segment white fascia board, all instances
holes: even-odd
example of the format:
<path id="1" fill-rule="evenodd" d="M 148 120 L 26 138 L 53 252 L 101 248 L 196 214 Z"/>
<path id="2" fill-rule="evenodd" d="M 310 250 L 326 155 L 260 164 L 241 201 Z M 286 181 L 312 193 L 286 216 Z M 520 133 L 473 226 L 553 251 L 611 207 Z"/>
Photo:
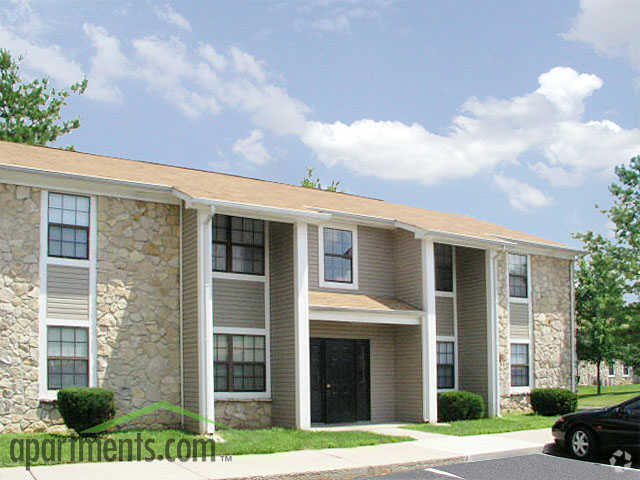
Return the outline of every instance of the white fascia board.
<path id="1" fill-rule="evenodd" d="M 164 185 L 104 178 L 95 176 L 23 167 L 12 165 L 0 164 L 0 182 L 4 183 L 28 186 L 56 191 L 60 191 L 90 195 L 99 195 L 170 204 L 179 204 L 172 192 L 172 187 Z"/>
<path id="2" fill-rule="evenodd" d="M 183 192 L 178 189 L 174 188 L 172 193 L 178 198 L 185 201 L 187 208 L 197 208 L 198 205 L 215 207 L 217 213 L 228 215 L 234 215 L 265 220 L 290 222 L 299 221 L 304 221 L 308 223 L 318 223 L 325 222 L 331 219 L 331 215 L 323 213 L 252 204 L 247 204 L 216 199 L 193 197 Z"/>
<path id="3" fill-rule="evenodd" d="M 516 249 L 526 254 L 534 254 L 559 257 L 568 259 L 572 259 L 578 256 L 586 255 L 586 252 L 582 250 L 568 247 L 556 246 L 542 243 L 512 239 L 508 237 L 496 236 L 497 238 L 501 238 L 512 242 Z"/>
<path id="4" fill-rule="evenodd" d="M 354 224 L 366 226 L 371 226 L 386 229 L 392 229 L 396 228 L 396 220 L 382 217 L 378 217 L 367 215 L 350 213 L 310 206 L 308 208 L 323 213 L 331 215 L 334 220 L 338 221 L 342 220 Z"/>
<path id="5" fill-rule="evenodd" d="M 351 309 L 330 309 L 311 307 L 309 314 L 309 320 L 327 321 L 376 324 L 407 325 L 421 325 L 421 313 L 416 315 L 412 314 L 401 314 L 401 312 L 379 312 L 367 310 L 368 311 L 359 311 Z"/>

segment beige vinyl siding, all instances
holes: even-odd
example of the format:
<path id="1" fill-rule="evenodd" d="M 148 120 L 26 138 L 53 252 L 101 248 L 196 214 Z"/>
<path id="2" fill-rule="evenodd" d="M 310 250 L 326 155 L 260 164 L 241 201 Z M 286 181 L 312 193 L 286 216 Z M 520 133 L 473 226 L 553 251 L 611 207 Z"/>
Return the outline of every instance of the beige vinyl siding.
<path id="1" fill-rule="evenodd" d="M 455 336 L 454 321 L 454 301 L 453 297 L 444 297 L 436 296 L 436 332 L 437 336 L 444 336 L 451 337 Z"/>
<path id="2" fill-rule="evenodd" d="M 215 278 L 213 282 L 213 296 L 214 326 L 249 328 L 264 328 L 265 320 L 264 283 L 260 282 L 243 281 Z"/>
<path id="3" fill-rule="evenodd" d="M 414 234 L 405 230 L 397 230 L 393 232 L 394 243 L 394 263 L 393 268 L 395 288 L 395 297 L 408 303 L 419 309 L 422 309 L 422 260 L 421 241 L 415 238 Z"/>
<path id="4" fill-rule="evenodd" d="M 520 339 L 528 339 L 530 335 L 529 320 L 529 305 L 525 303 L 521 303 L 511 302 L 509 307 L 510 309 L 510 337 Z"/>
<path id="5" fill-rule="evenodd" d="M 293 228 L 292 224 L 270 223 L 270 299 L 271 311 L 270 322 L 271 346 L 270 350 L 271 360 L 272 420 L 273 425 L 292 428 L 296 427 L 295 410 L 295 343 L 293 245 Z"/>
<path id="6" fill-rule="evenodd" d="M 395 326 L 395 334 L 394 338 L 395 348 L 395 376 L 394 381 L 396 410 L 395 408 L 396 421 L 418 422 L 422 421 L 422 365 L 421 326 Z"/>
<path id="7" fill-rule="evenodd" d="M 487 295 L 485 271 L 485 251 L 471 248 L 456 247 L 458 335 L 459 353 L 459 388 L 479 394 L 487 401 L 488 366 L 487 349 Z"/>
<path id="8" fill-rule="evenodd" d="M 183 346 L 183 383 L 184 409 L 199 415 L 199 380 L 198 357 L 198 293 L 197 270 L 197 212 L 192 209 L 184 209 L 183 214 L 182 241 L 182 252 L 183 274 L 182 278 L 183 314 L 182 336 Z M 185 428 L 191 431 L 199 432 L 199 425 L 197 420 L 184 416 L 183 419 Z"/>
<path id="9" fill-rule="evenodd" d="M 393 232 L 389 230 L 370 227 L 358 226 L 358 263 L 359 289 L 350 291 L 381 296 L 394 296 L 394 289 Z M 309 269 L 309 290 L 320 290 L 319 284 L 318 233 L 318 227 L 310 225 L 308 229 Z M 333 291 L 343 291 L 338 288 Z"/>
<path id="10" fill-rule="evenodd" d="M 372 422 L 387 422 L 395 420 L 395 357 L 394 326 L 387 325 L 357 324 L 352 324 L 344 322 L 332 322 L 310 321 L 310 338 L 319 338 L 362 339 L 370 339 L 371 418 Z"/>
<path id="11" fill-rule="evenodd" d="M 47 265 L 47 318 L 54 318 L 76 320 L 89 320 L 89 269 L 85 268 L 53 265 Z"/>

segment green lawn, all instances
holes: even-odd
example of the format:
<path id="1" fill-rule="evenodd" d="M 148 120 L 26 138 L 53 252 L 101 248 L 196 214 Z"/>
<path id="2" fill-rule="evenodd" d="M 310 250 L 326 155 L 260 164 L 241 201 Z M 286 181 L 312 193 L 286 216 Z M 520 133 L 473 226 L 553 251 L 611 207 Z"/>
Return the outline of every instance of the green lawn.
<path id="1" fill-rule="evenodd" d="M 237 455 L 310 449 L 343 448 L 414 440 L 408 437 L 389 436 L 359 431 L 321 432 L 300 431 L 277 428 L 259 430 L 225 430 L 221 432 L 226 442 L 216 444 L 216 455 Z M 150 457 L 149 450 L 145 448 L 145 442 L 152 441 L 148 444 L 156 455 L 161 454 L 164 458 L 167 446 L 172 457 L 177 458 L 177 449 L 180 440 L 186 440 L 182 446 L 182 456 L 186 456 L 186 443 L 193 449 L 191 442 L 195 439 L 202 441 L 202 437 L 178 430 L 155 431 L 151 430 L 132 430 L 106 434 L 99 437 L 102 442 L 102 453 L 106 447 L 105 440 L 113 440 L 114 448 L 112 455 L 118 456 L 118 447 L 123 451 L 123 460 L 127 460 L 131 449 L 133 461 Z M 11 456 L 11 440 L 21 440 L 25 450 L 27 440 L 37 440 L 39 445 L 46 445 L 45 450 L 49 455 L 31 462 L 31 465 L 38 465 L 79 462 L 79 447 L 76 443 L 74 462 L 71 457 L 71 439 L 77 437 L 68 435 L 46 434 L 0 434 L 0 467 L 24 465 L 24 461 L 14 461 Z M 84 444 L 82 462 L 95 461 L 114 461 L 97 456 L 97 447 L 93 446 L 93 454 L 90 458 L 90 447 Z M 61 451 L 59 458 L 50 458 L 52 449 Z M 136 441 L 140 433 L 142 449 L 138 453 Z M 18 455 L 20 443 L 14 441 L 14 454 Z M 204 447 L 199 445 L 198 453 L 194 456 L 200 457 Z M 35 444 L 32 444 L 31 451 L 35 450 Z M 207 452 L 208 457 L 211 453 L 210 447 Z M 46 444 L 41 443 L 46 440 Z"/>
<path id="2" fill-rule="evenodd" d="M 448 425 L 417 424 L 408 426 L 405 428 L 428 432 L 459 436 L 479 435 L 484 434 L 501 433 L 515 431 L 548 428 L 552 426 L 557 417 L 548 417 L 532 414 L 508 414 L 498 418 L 486 418 L 475 420 L 467 420 L 452 422 Z"/>
<path id="3" fill-rule="evenodd" d="M 640 385 L 635 384 L 629 385 L 622 385 L 606 387 L 603 386 L 601 396 L 596 394 L 597 390 L 597 386 L 580 386 L 578 389 L 579 403 L 579 407 L 596 406 L 609 406 L 618 404 L 640 394 Z"/>

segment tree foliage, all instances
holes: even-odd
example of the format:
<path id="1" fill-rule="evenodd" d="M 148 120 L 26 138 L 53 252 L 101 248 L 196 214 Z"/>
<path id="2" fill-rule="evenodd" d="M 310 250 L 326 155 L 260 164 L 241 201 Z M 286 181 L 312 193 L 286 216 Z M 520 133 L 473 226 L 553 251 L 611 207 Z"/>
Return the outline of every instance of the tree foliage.
<path id="1" fill-rule="evenodd" d="M 44 145 L 73 130 L 80 126 L 79 119 L 62 120 L 61 110 L 65 105 L 70 93 L 65 90 L 58 90 L 49 86 L 49 79 L 45 77 L 27 82 L 23 80 L 20 74 L 19 62 L 22 58 L 14 59 L 8 50 L 0 49 L 0 140 L 10 141 L 35 145 Z M 85 79 L 68 87 L 72 93 L 81 94 L 86 90 L 87 80 Z"/>
<path id="2" fill-rule="evenodd" d="M 330 184 L 323 188 L 319 177 L 314 178 L 314 169 L 311 167 L 307 167 L 307 173 L 301 182 L 301 186 L 311 188 L 330 191 L 337 192 L 341 181 L 332 180 Z"/>
<path id="3" fill-rule="evenodd" d="M 640 321 L 638 295 L 640 291 L 640 157 L 634 157 L 627 166 L 621 165 L 615 169 L 617 180 L 608 187 L 613 199 L 611 208 L 601 210 L 613 224 L 612 239 L 591 231 L 575 236 L 583 242 L 587 255 L 578 262 L 578 270 L 576 296 L 576 309 L 578 324 L 578 355 L 580 359 L 594 362 L 599 367 L 601 362 L 618 360 L 640 369 Z M 600 379 L 598 370 L 598 386 L 600 391 Z"/>

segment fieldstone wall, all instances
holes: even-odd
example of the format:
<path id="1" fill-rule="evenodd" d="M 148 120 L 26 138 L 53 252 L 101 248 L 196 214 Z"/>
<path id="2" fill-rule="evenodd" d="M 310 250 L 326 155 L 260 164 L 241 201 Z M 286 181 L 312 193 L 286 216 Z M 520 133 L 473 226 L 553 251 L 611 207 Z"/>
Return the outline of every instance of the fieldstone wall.
<path id="1" fill-rule="evenodd" d="M 534 255 L 531 259 L 532 305 L 533 317 L 533 345 L 532 349 L 533 363 L 534 387 L 539 388 L 555 387 L 570 388 L 571 362 L 571 307 L 570 260 Z M 500 386 L 501 408 L 504 413 L 516 411 L 523 412 L 530 411 L 529 394 L 510 394 L 510 374 L 508 294 L 506 255 L 500 254 L 498 260 L 498 314 L 500 333 Z"/>
<path id="2" fill-rule="evenodd" d="M 44 431 L 48 426 L 62 423 L 54 405 L 38 402 L 39 326 L 38 320 L 39 302 L 39 257 L 40 207 L 41 193 L 40 189 L 0 183 L 0 433 L 27 431 Z"/>
<path id="3" fill-rule="evenodd" d="M 630 375 L 626 376 L 623 373 L 623 366 L 620 362 L 616 362 L 615 367 L 615 375 L 610 377 L 608 365 L 605 363 L 601 364 L 600 373 L 601 385 L 605 386 L 618 385 L 623 385 L 637 383 L 637 377 L 632 367 L 630 370 Z M 597 385 L 597 368 L 594 363 L 586 362 L 580 362 L 579 367 L 579 385 Z"/>
<path id="4" fill-rule="evenodd" d="M 271 427 L 271 400 L 225 400 L 223 401 L 215 401 L 215 419 L 218 428 L 230 427 L 244 429 L 250 429 L 267 428 Z"/>
<path id="5" fill-rule="evenodd" d="M 179 207 L 169 205 L 107 197 L 99 197 L 98 203 L 97 326 L 98 360 L 98 385 L 115 391 L 118 415 L 162 400 L 176 405 L 180 404 L 179 330 Z M 170 412 L 163 411 L 138 419 L 137 423 L 152 427 L 179 426 L 180 418 Z"/>
<path id="6" fill-rule="evenodd" d="M 533 325 L 534 345 L 533 349 L 534 365 L 534 383 L 537 388 L 559 387 L 564 388 L 571 388 L 571 305 L 570 260 L 541 256 L 531 256 L 531 269 L 533 300 L 532 306 L 533 312 Z"/>

